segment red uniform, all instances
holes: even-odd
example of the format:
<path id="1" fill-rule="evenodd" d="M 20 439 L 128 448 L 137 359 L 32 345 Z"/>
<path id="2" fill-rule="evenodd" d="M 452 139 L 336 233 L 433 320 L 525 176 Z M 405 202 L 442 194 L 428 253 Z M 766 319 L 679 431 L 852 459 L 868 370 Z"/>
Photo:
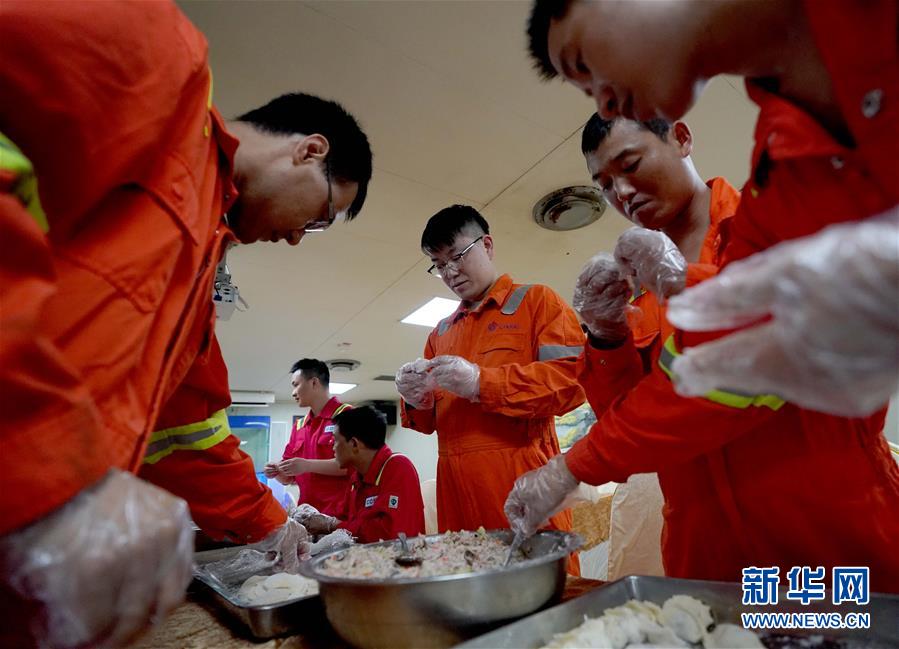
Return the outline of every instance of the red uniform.
<path id="1" fill-rule="evenodd" d="M 397 533 L 402 532 L 411 537 L 424 533 L 424 507 L 418 473 L 413 464 L 407 457 L 395 453 L 385 444 L 378 451 L 365 475 L 354 470 L 349 488 L 345 493 L 344 510 L 337 516 L 343 520 L 337 527 L 347 529 L 361 544 L 397 538 Z"/>
<path id="2" fill-rule="evenodd" d="M 482 302 L 470 308 L 461 307 L 437 326 L 429 335 L 424 352 L 425 359 L 445 354 L 458 355 L 480 366 L 480 402 L 473 402 L 439 389 L 435 395 L 435 407 L 425 410 L 411 409 L 403 402 L 403 425 L 427 434 L 438 431 L 437 502 L 439 531 L 509 527 L 502 506 L 518 475 L 541 466 L 560 451 L 552 417 L 573 410 L 585 400 L 576 378 L 577 358 L 585 339 L 573 311 L 548 286 L 515 285 L 507 274 L 500 277 Z M 550 521 L 559 529 L 571 529 L 571 514 L 567 510 Z"/>
<path id="3" fill-rule="evenodd" d="M 319 414 L 315 415 L 310 411 L 293 431 L 284 452 L 282 459 L 299 458 L 318 460 L 334 459 L 334 426 L 333 417 L 351 406 L 339 402 L 335 397 L 331 397 Z M 349 478 L 345 476 L 335 476 L 305 473 L 295 477 L 300 493 L 300 502 L 311 504 L 319 511 L 337 517 L 344 507 Z"/>
<path id="4" fill-rule="evenodd" d="M 228 404 L 228 377 L 213 332 L 212 283 L 217 262 L 233 237 L 221 217 L 236 198 L 230 170 L 237 145 L 213 107 L 205 39 L 172 3 L 70 2 L 0 2 L 0 61 L 0 129 L 32 163 L 49 229 L 45 235 L 17 197 L 0 191 L 0 286 L 3 292 L 0 313 L 0 409 L 4 417 L 0 458 L 5 482 L 0 535 L 41 518 L 102 477 L 111 466 L 137 471 L 150 443 L 155 451 L 146 476 L 189 501 L 195 521 L 214 535 L 230 534 L 241 539 L 258 539 L 284 522 L 286 513 L 254 477 L 252 465 L 216 412 Z M 197 422 L 192 432 L 152 430 Z"/>
<path id="5" fill-rule="evenodd" d="M 632 473 L 658 471 L 666 498 L 663 554 L 668 575 L 739 581 L 743 566 L 780 566 L 782 576 L 793 566 L 870 565 L 872 590 L 899 592 L 899 554 L 894 550 L 899 533 L 899 472 L 883 436 L 884 411 L 867 418 L 849 419 L 804 410 L 770 399 L 722 399 L 722 392 L 703 399 L 677 398 L 659 365 L 602 417 L 588 437 L 569 452 L 569 467 L 580 478 L 590 482 L 621 481 Z M 809 235 L 829 223 L 866 218 L 899 203 L 899 106 L 895 100 L 899 83 L 896 38 L 896 2 L 863 3 L 808 2 L 808 13 L 818 46 L 831 74 L 839 102 L 856 144 L 852 149 L 841 144 L 798 107 L 749 83 L 750 96 L 760 105 L 752 177 L 745 187 L 739 209 L 729 224 L 725 261 L 745 257 L 781 240 Z M 696 344 L 708 336 L 677 334 L 677 346 Z"/>

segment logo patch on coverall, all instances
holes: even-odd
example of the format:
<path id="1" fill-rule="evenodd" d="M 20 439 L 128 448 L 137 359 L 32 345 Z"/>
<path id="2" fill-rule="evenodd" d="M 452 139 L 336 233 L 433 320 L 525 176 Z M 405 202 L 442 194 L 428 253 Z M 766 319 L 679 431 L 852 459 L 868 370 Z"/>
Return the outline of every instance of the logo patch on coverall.
<path id="1" fill-rule="evenodd" d="M 394 495 L 391 495 L 388 502 L 389 508 L 394 508 L 394 509 L 398 508 L 398 504 L 399 500 L 398 496 Z"/>
<path id="2" fill-rule="evenodd" d="M 375 503 L 377 499 L 377 498 L 376 494 L 375 496 L 370 496 L 365 499 L 365 507 L 367 508 L 372 507 Z"/>
<path id="3" fill-rule="evenodd" d="M 329 433 L 333 433 L 336 429 L 336 425 L 332 424 L 333 425 L 328 425 L 324 427 L 324 432 Z"/>

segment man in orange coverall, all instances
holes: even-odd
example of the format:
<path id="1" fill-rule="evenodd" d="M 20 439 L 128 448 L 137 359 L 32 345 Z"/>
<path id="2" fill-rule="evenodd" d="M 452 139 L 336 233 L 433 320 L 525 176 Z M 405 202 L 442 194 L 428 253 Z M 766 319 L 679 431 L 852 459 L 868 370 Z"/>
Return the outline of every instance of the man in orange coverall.
<path id="1" fill-rule="evenodd" d="M 213 280 L 228 245 L 263 240 L 298 242 L 307 229 L 327 227 L 339 211 L 353 217 L 362 206 L 371 172 L 370 146 L 353 118 L 337 105 L 308 95 L 286 95 L 227 124 L 213 107 L 205 39 L 172 3 L 0 2 L 0 168 L 1 285 L 2 289 L 0 368 L 3 476 L 0 605 L 7 615 L 2 628 L 4 646 L 120 645 L 180 601 L 190 577 L 192 538 L 184 502 L 128 473 L 136 472 L 189 502 L 192 518 L 211 535 L 261 543 L 260 548 L 278 551 L 286 569 L 294 568 L 304 532 L 255 479 L 251 463 L 229 431 L 223 410 L 229 403 L 228 375 L 214 334 Z"/>
<path id="2" fill-rule="evenodd" d="M 620 118 L 607 121 L 594 114 L 584 127 L 581 146 L 592 178 L 610 204 L 636 225 L 664 232 L 688 261 L 719 265 L 723 233 L 739 202 L 739 194 L 724 178 L 714 178 L 706 183 L 699 177 L 691 158 L 693 139 L 686 123 L 653 119 L 644 123 Z M 635 297 L 620 264 L 611 253 L 600 252 L 587 262 L 576 283 L 573 305 L 581 317 L 589 339 L 580 358 L 579 377 L 592 407 L 599 418 L 615 407 L 617 400 L 638 384 L 659 359 L 663 342 L 671 332 L 664 317 L 664 310 L 653 293 L 643 290 Z M 638 244 L 644 230 L 634 229 L 622 236 L 619 254 L 624 251 L 629 239 Z M 628 489 L 659 491 L 654 481 L 629 484 Z M 666 494 L 677 487 L 677 478 L 669 479 L 664 471 L 659 477 L 666 485 Z M 655 408 L 652 402 L 643 405 L 648 409 Z M 658 536 L 649 543 L 659 544 Z"/>
<path id="3" fill-rule="evenodd" d="M 437 506 L 440 531 L 508 527 L 502 504 L 516 477 L 545 463 L 560 452 L 552 418 L 578 407 L 585 399 L 576 377 L 577 357 L 583 347 L 584 335 L 572 310 L 548 286 L 515 284 L 508 275 L 500 275 L 494 264 L 494 242 L 485 219 L 473 207 L 454 205 L 438 212 L 428 222 L 421 239 L 422 251 L 432 259 L 430 273 L 438 276 L 462 301 L 456 312 L 441 321 L 428 337 L 423 358 L 399 368 L 396 385 L 402 397 L 402 424 L 426 434 L 438 433 Z M 571 529 L 571 513 L 566 511 L 550 521 L 554 528 Z"/>
<path id="4" fill-rule="evenodd" d="M 545 72 L 560 73 L 596 97 L 601 116 L 678 117 L 689 108 L 703 79 L 725 71 L 754 77 L 747 89 L 760 108 L 751 178 L 729 227 L 723 263 L 751 255 L 781 240 L 807 236 L 829 223 L 859 221 L 888 209 L 897 202 L 895 179 L 899 173 L 899 121 L 893 104 L 884 104 L 882 88 L 897 87 L 896 3 L 767 3 L 636 3 L 538 2 L 530 26 L 532 49 Z M 894 547 L 899 534 L 899 473 L 883 436 L 884 408 L 864 418 L 845 418 L 802 409 L 773 396 L 711 390 L 699 398 L 677 399 L 668 380 L 672 359 L 689 340 L 679 333 L 667 341 L 658 365 L 566 455 L 567 464 L 522 477 L 508 503 L 517 524 L 530 529 L 553 510 L 578 479 L 598 483 L 645 471 L 678 470 L 678 501 L 667 503 L 666 569 L 673 575 L 739 580 L 742 567 L 778 566 L 782 580 L 793 566 L 869 565 L 872 590 L 899 592 L 899 558 Z M 653 245 L 630 251 L 627 262 L 644 284 L 663 294 L 691 280 L 685 264 L 662 263 L 666 242 L 653 234 Z M 864 276 L 864 259 L 833 255 L 834 266 Z M 793 311 L 802 312 L 807 294 L 794 294 Z M 825 277 L 819 266 L 808 266 L 811 277 Z M 830 289 L 826 283 L 812 289 L 811 297 Z M 662 67 L 645 78 L 646 66 Z M 611 59 L 600 54 L 607 48 L 617 54 Z M 788 310 L 774 315 L 789 321 Z M 654 400 L 652 412 L 640 405 Z"/>

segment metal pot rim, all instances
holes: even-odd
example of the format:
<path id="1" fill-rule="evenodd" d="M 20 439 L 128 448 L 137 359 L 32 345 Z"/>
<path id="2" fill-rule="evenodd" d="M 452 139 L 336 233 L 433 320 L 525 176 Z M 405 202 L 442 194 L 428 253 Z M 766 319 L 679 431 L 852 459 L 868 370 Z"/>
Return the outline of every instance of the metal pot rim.
<path id="1" fill-rule="evenodd" d="M 470 579 L 476 577 L 505 575 L 555 561 L 578 549 L 583 543 L 582 537 L 574 533 L 557 530 L 541 530 L 536 533 L 534 537 L 556 537 L 556 546 L 552 551 L 540 556 L 514 563 L 509 566 L 477 571 L 437 576 L 378 579 L 340 577 L 318 573 L 319 566 L 331 556 L 347 551 L 350 548 L 341 548 L 327 552 L 300 564 L 300 573 L 321 583 L 352 586 L 376 586 L 380 588 L 394 586 L 406 586 L 412 584 L 438 583 Z M 486 530 L 487 535 L 505 537 L 511 542 L 512 531 L 508 529 Z M 391 540 L 365 544 L 364 547 L 393 546 L 397 541 Z M 428 541 L 442 538 L 443 534 L 423 535 Z"/>

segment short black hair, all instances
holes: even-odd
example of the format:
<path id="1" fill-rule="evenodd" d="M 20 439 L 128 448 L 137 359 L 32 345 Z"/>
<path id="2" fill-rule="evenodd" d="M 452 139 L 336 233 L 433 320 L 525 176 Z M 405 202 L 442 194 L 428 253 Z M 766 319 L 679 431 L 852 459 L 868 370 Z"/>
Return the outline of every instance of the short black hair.
<path id="1" fill-rule="evenodd" d="M 304 358 L 295 362 L 290 369 L 291 374 L 300 371 L 305 379 L 318 378 L 321 384 L 327 388 L 329 384 L 330 375 L 328 366 L 323 362 L 317 359 Z"/>
<path id="2" fill-rule="evenodd" d="M 348 441 L 354 438 L 357 439 L 369 449 L 378 450 L 385 445 L 387 424 L 385 415 L 371 406 L 362 406 L 355 408 L 347 408 L 335 416 L 333 420 L 337 427 L 340 434 Z"/>
<path id="3" fill-rule="evenodd" d="M 421 249 L 431 251 L 436 251 L 443 247 L 452 246 L 457 236 L 465 231 L 476 236 L 489 234 L 489 225 L 482 215 L 473 207 L 464 205 L 456 204 L 441 210 L 431 217 L 427 223 L 421 238 Z"/>
<path id="4" fill-rule="evenodd" d="M 534 67 L 540 76 L 547 81 L 559 76 L 554 67 L 549 57 L 548 46 L 548 34 L 552 21 L 564 18 L 574 0 L 534 0 L 528 24 L 527 31 L 529 47 Z"/>
<path id="5" fill-rule="evenodd" d="M 372 153 L 367 137 L 354 117 L 343 108 L 339 103 L 304 93 L 288 93 L 280 96 L 260 107 L 241 115 L 237 120 L 248 123 L 265 132 L 280 134 L 321 134 L 328 140 L 330 148 L 327 158 L 333 177 L 344 182 L 357 182 L 358 192 L 346 215 L 347 220 L 353 219 L 361 210 L 366 198 L 368 185 L 372 175 Z"/>
<path id="6" fill-rule="evenodd" d="M 594 112 L 584 127 L 581 140 L 581 150 L 584 155 L 594 152 L 608 135 L 615 123 L 619 120 L 626 120 L 626 118 L 616 117 L 607 121 Z M 654 118 L 644 121 L 632 120 L 645 130 L 651 131 L 663 141 L 667 141 L 667 135 L 671 127 L 671 123 L 661 118 Z"/>

